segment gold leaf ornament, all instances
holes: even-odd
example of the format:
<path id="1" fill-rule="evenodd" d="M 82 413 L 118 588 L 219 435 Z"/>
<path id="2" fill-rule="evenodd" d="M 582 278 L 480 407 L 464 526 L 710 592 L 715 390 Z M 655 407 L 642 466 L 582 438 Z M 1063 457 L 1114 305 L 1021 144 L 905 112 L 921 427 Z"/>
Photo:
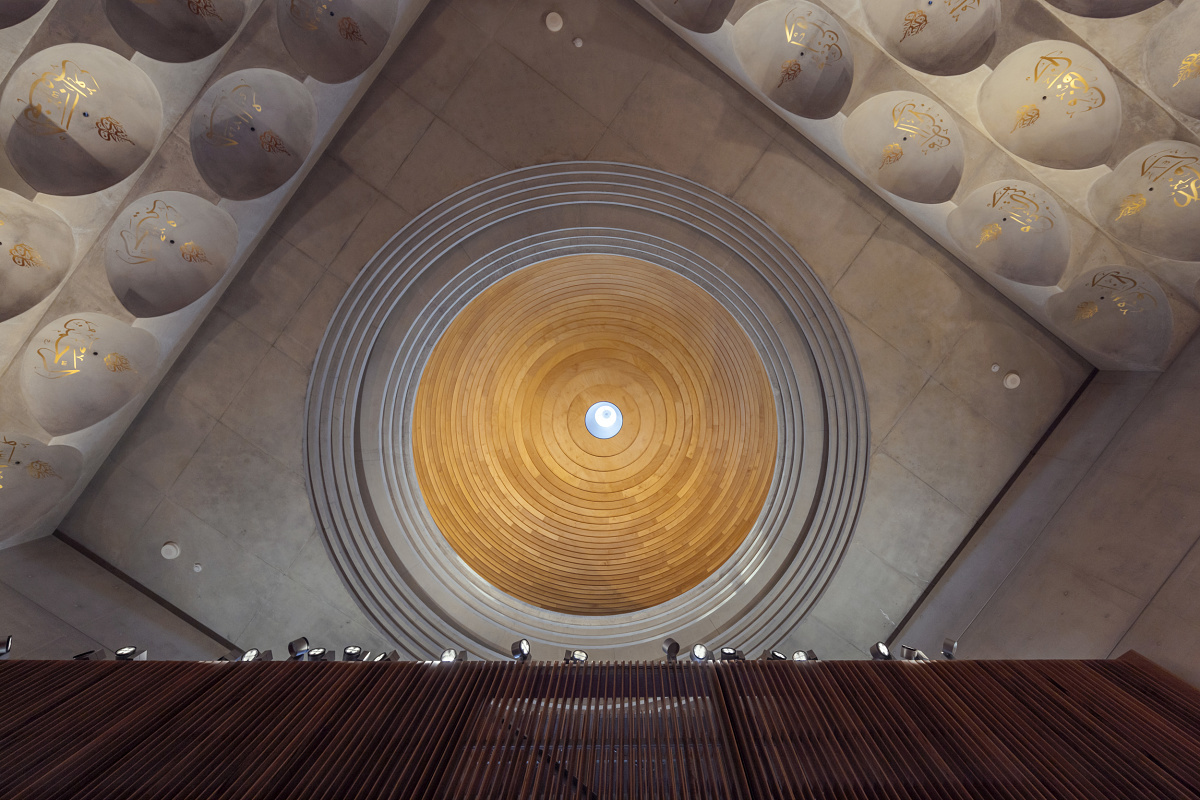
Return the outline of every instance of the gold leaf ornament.
<path id="1" fill-rule="evenodd" d="M 1099 311 L 1099 305 L 1091 301 L 1086 301 L 1081 303 L 1077 306 L 1074 321 L 1078 322 L 1093 318 Z"/>
<path id="2" fill-rule="evenodd" d="M 136 371 L 127 357 L 122 354 L 113 352 L 105 356 L 104 361 L 106 367 L 109 371 L 114 373 Z"/>
<path id="3" fill-rule="evenodd" d="M 1017 129 L 1030 127 L 1040 119 L 1040 112 L 1035 104 L 1029 104 L 1021 107 L 1018 112 L 1016 121 L 1011 132 L 1015 132 Z"/>
<path id="4" fill-rule="evenodd" d="M 340 36 L 347 41 L 355 41 L 366 44 L 366 41 L 362 34 L 359 24 L 352 17 L 343 17 L 338 24 L 338 31 Z"/>
<path id="5" fill-rule="evenodd" d="M 267 130 L 261 134 L 259 138 L 262 149 L 269 153 L 281 153 L 287 155 L 291 155 L 282 139 L 273 131 Z"/>
<path id="6" fill-rule="evenodd" d="M 792 58 L 782 63 L 781 70 L 781 76 L 777 88 L 782 87 L 785 82 L 790 82 L 799 76 L 802 72 L 802 68 L 800 63 Z"/>
<path id="7" fill-rule="evenodd" d="M 999 223 L 992 223 L 982 228 L 980 240 L 975 249 L 977 249 L 986 243 L 997 239 L 1002 235 L 1003 229 Z"/>
<path id="8" fill-rule="evenodd" d="M 881 171 L 885 167 L 898 162 L 903 156 L 903 149 L 899 143 L 893 143 L 886 146 L 883 150 L 882 159 L 880 167 Z"/>
<path id="9" fill-rule="evenodd" d="M 905 16 L 903 25 L 904 31 L 901 41 L 903 41 L 910 36 L 918 34 L 925 29 L 928 23 L 928 18 L 926 14 L 919 10 L 911 12 Z"/>
<path id="10" fill-rule="evenodd" d="M 1177 79 L 1172 86 L 1173 89 L 1181 83 L 1196 77 L 1200 74 L 1200 52 L 1190 54 L 1182 59 L 1179 69 Z"/>
<path id="11" fill-rule="evenodd" d="M 40 255 L 32 246 L 23 243 L 19 243 L 9 250 L 10 257 L 15 265 L 24 268 L 39 268 L 48 269 Z"/>
<path id="12" fill-rule="evenodd" d="M 53 477 L 61 480 L 61 476 L 56 473 L 50 463 L 40 460 L 36 460 L 27 465 L 27 472 L 34 480 L 40 480 Z"/>
<path id="13" fill-rule="evenodd" d="M 186 261 L 194 263 L 197 262 L 212 263 L 202 248 L 194 242 L 186 242 L 180 246 L 181 257 Z"/>
<path id="14" fill-rule="evenodd" d="M 1147 198 L 1139 193 L 1135 193 L 1127 196 L 1120 201 L 1118 214 L 1116 220 L 1136 215 L 1146 207 L 1147 203 Z"/>
<path id="15" fill-rule="evenodd" d="M 96 121 L 96 126 L 98 134 L 103 140 L 111 142 L 125 142 L 135 144 L 129 137 L 121 124 L 111 116 L 106 116 Z"/>
<path id="16" fill-rule="evenodd" d="M 220 21 L 222 18 L 217 11 L 212 0 L 188 0 L 188 8 L 191 13 L 197 16 L 203 17 L 214 18 Z"/>

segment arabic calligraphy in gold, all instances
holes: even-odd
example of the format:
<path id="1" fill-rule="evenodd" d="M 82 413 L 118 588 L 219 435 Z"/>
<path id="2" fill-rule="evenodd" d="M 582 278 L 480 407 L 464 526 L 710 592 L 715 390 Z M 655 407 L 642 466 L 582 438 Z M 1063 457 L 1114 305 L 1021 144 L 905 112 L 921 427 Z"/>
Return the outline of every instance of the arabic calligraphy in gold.
<path id="1" fill-rule="evenodd" d="M 1024 233 L 1045 231 L 1053 228 L 1055 224 L 1053 212 L 1048 208 L 1044 208 L 1029 191 L 1015 186 L 1004 186 L 995 192 L 989 207 L 1004 210 L 1007 215 L 1005 221 L 1011 220 L 1019 226 L 1019 230 Z"/>
<path id="2" fill-rule="evenodd" d="M 799 12 L 793 8 L 787 15 L 784 23 L 786 39 L 788 43 L 810 50 L 816 55 L 819 69 L 824 69 L 827 65 L 841 60 L 844 55 L 839 43 L 840 37 L 837 32 L 826 28 L 813 21 L 807 12 Z"/>
<path id="3" fill-rule="evenodd" d="M 880 169 L 899 162 L 903 156 L 903 149 L 899 143 L 893 143 L 886 146 L 883 150 L 882 159 Z"/>
<path id="4" fill-rule="evenodd" d="M 219 147 L 235 146 L 239 144 L 238 136 L 244 127 L 250 127 L 256 113 L 262 113 L 262 106 L 258 104 L 254 89 L 249 84 L 238 84 L 216 102 L 210 114 L 209 125 L 204 137 L 211 143 Z"/>
<path id="5" fill-rule="evenodd" d="M 305 30 L 313 31 L 318 29 L 321 14 L 328 10 L 328 2 L 318 4 L 312 0 L 289 0 L 289 16 L 295 23 Z"/>
<path id="6" fill-rule="evenodd" d="M 1101 301 L 1106 299 L 1114 304 L 1123 316 L 1133 313 L 1141 313 L 1157 306 L 1158 302 L 1154 295 L 1139 287 L 1139 282 L 1133 277 L 1116 270 L 1098 272 L 1092 277 L 1091 286 L 1109 291 L 1110 297 L 1100 297 Z"/>
<path id="7" fill-rule="evenodd" d="M 945 4 L 949 11 L 950 15 L 955 21 L 959 21 L 960 17 L 963 12 L 976 9 L 979 7 L 981 0 L 945 0 Z"/>
<path id="8" fill-rule="evenodd" d="M 893 124 L 896 129 L 911 135 L 920 141 L 922 151 L 927 154 L 951 144 L 944 122 L 933 114 L 925 103 L 909 100 L 897 104 L 892 110 Z"/>
<path id="9" fill-rule="evenodd" d="M 78 317 L 67 321 L 54 340 L 44 339 L 45 343 L 53 346 L 40 348 L 36 351 L 42 363 L 41 368 L 35 367 L 35 373 L 45 378 L 58 379 L 77 374 L 81 371 L 81 364 L 97 339 L 95 325 L 91 322 Z"/>
<path id="10" fill-rule="evenodd" d="M 1177 79 L 1171 88 L 1177 87 L 1181 83 L 1200 75 L 1200 51 L 1189 55 L 1182 59 L 1179 69 Z"/>
<path id="11" fill-rule="evenodd" d="M 19 243 L 8 250 L 11 258 L 11 259 L 16 266 L 26 268 L 39 268 L 48 269 L 40 255 L 32 246 L 24 243 Z"/>
<path id="12" fill-rule="evenodd" d="M 135 212 L 124 230 L 119 233 L 124 250 L 117 253 L 118 257 L 132 265 L 147 263 L 156 260 L 147 250 L 146 245 L 156 236 L 160 242 L 166 242 L 172 230 L 178 226 L 179 216 L 177 209 L 161 199 L 156 199 L 150 208 Z"/>
<path id="13" fill-rule="evenodd" d="M 1152 154 L 1143 161 L 1141 171 L 1142 177 L 1150 177 L 1152 183 L 1164 180 L 1172 188 L 1174 205 L 1183 209 L 1200 199 L 1200 171 L 1197 167 L 1200 157 L 1182 155 L 1174 150 L 1165 150 Z"/>
<path id="14" fill-rule="evenodd" d="M 1053 94 L 1058 100 L 1066 102 L 1068 107 L 1067 116 L 1072 117 L 1077 113 L 1083 113 L 1103 107 L 1107 97 L 1099 87 L 1094 85 L 1096 78 L 1089 79 L 1078 69 L 1072 71 L 1073 61 L 1060 50 L 1040 56 L 1034 67 L 1032 74 L 1025 80 L 1045 84 L 1049 94 Z"/>
<path id="15" fill-rule="evenodd" d="M 121 124 L 111 116 L 106 116 L 96 122 L 97 131 L 99 136 L 106 141 L 121 141 L 134 144 Z"/>
<path id="16" fill-rule="evenodd" d="M 928 18 L 926 14 L 920 10 L 916 10 L 909 13 L 905 16 L 903 25 L 904 31 L 901 41 L 903 41 L 910 36 L 918 34 L 925 29 L 928 23 Z"/>
<path id="17" fill-rule="evenodd" d="M 80 101 L 96 95 L 100 86 L 91 73 L 69 60 L 65 60 L 56 67 L 42 74 L 31 84 L 27 104 L 19 119 L 19 123 L 36 135 L 41 136 L 63 134 L 69 129 Z"/>

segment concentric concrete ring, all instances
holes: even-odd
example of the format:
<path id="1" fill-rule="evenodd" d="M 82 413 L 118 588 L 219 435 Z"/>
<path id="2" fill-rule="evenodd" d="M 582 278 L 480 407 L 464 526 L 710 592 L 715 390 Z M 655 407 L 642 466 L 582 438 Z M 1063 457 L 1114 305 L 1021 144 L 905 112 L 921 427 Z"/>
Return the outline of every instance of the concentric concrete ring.
<path id="1" fill-rule="evenodd" d="M 334 315 L 315 365 L 309 390 L 306 452 L 313 503 L 330 553 L 350 592 L 380 628 L 413 657 L 426 657 L 451 644 L 481 655 L 502 655 L 512 640 L 526 635 L 537 648 L 581 647 L 601 658 L 652 658 L 666 635 L 685 642 L 734 643 L 748 650 L 774 645 L 804 618 L 830 580 L 848 544 L 862 502 L 869 443 L 863 382 L 844 326 L 822 285 L 801 258 L 772 230 L 742 207 L 694 183 L 657 171 L 622 164 L 564 163 L 522 169 L 476 184 L 435 205 L 404 228 L 366 266 Z M 430 354 L 458 313 L 491 285 L 518 270 L 559 257 L 603 253 L 648 262 L 687 278 L 720 302 L 739 324 L 759 354 L 774 392 L 777 447 L 771 485 L 758 518 L 732 556 L 699 584 L 675 597 L 637 612 L 595 616 L 565 614 L 534 606 L 501 591 L 465 564 L 435 525 L 415 476 L 412 422 L 418 386 Z"/>

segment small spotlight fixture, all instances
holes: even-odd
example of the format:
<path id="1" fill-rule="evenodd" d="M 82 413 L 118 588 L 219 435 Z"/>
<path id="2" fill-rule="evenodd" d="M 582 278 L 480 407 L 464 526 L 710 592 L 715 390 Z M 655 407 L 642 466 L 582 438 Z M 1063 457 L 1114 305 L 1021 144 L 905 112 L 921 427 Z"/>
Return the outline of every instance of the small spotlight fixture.
<path id="1" fill-rule="evenodd" d="M 781 652 L 774 650 L 765 650 L 761 656 L 761 660 L 772 661 L 787 661 L 787 656 Z"/>
<path id="2" fill-rule="evenodd" d="M 125 646 L 115 651 L 115 656 L 117 660 L 128 661 L 146 661 L 149 653 L 145 650 L 140 650 L 135 646 Z"/>
<path id="3" fill-rule="evenodd" d="M 370 659 L 373 662 L 386 662 L 390 660 L 386 652 L 381 652 Z"/>
<path id="4" fill-rule="evenodd" d="M 13 635 L 8 635 L 4 641 L 0 645 L 0 659 L 6 659 L 11 651 Z"/>
<path id="5" fill-rule="evenodd" d="M 467 653 L 453 648 L 448 648 L 442 652 L 439 658 L 439 662 L 448 663 L 463 661 L 467 661 Z"/>
<path id="6" fill-rule="evenodd" d="M 582 664 L 588 662 L 588 655 L 585 651 L 578 649 L 565 651 L 564 661 L 567 663 L 575 663 Z"/>
<path id="7" fill-rule="evenodd" d="M 375 662 L 397 662 L 401 660 L 399 653 L 395 650 L 387 652 L 381 652 L 372 659 Z"/>
<path id="8" fill-rule="evenodd" d="M 878 642 L 870 646 L 870 653 L 873 660 L 892 660 L 893 657 L 887 645 L 882 642 Z"/>
<path id="9" fill-rule="evenodd" d="M 708 660 L 709 654 L 707 647 L 702 644 L 696 644 L 692 646 L 690 653 L 692 660 L 697 663 L 702 663 Z"/>
<path id="10" fill-rule="evenodd" d="M 343 649 L 343 661 L 359 661 L 363 659 L 363 650 L 361 646 L 355 645 L 349 645 Z"/>
<path id="11" fill-rule="evenodd" d="M 328 660 L 328 649 L 321 647 L 310 648 L 306 654 L 307 661 L 324 661 Z"/>
<path id="12" fill-rule="evenodd" d="M 523 638 L 511 644 L 510 651 L 512 658 L 517 661 L 525 661 L 529 659 L 531 650 L 529 639 Z"/>
<path id="13" fill-rule="evenodd" d="M 250 648 L 237 660 L 241 662 L 269 661 L 274 660 L 271 651 L 262 651 L 257 648 Z"/>
<path id="14" fill-rule="evenodd" d="M 737 661 L 744 660 L 744 656 L 743 652 L 733 647 L 726 646 L 719 649 L 720 660 L 725 661 Z"/>
<path id="15" fill-rule="evenodd" d="M 306 637 L 301 637 L 288 644 L 288 648 L 289 656 L 294 660 L 302 660 L 309 650 L 309 643 Z"/>
<path id="16" fill-rule="evenodd" d="M 904 660 L 920 662 L 925 661 L 931 661 L 921 650 L 905 645 L 901 645 L 901 655 Z"/>
<path id="17" fill-rule="evenodd" d="M 798 650 L 792 654 L 792 660 L 797 662 L 806 661 L 810 661 L 815 662 L 819 660 L 814 650 Z"/>
<path id="18" fill-rule="evenodd" d="M 662 649 L 668 662 L 675 662 L 677 659 L 680 647 L 679 643 L 672 638 L 665 638 L 662 644 Z"/>
<path id="19" fill-rule="evenodd" d="M 958 641 L 947 637 L 944 641 L 942 645 L 941 653 L 943 657 L 948 660 L 954 660 L 955 658 L 958 645 Z"/>

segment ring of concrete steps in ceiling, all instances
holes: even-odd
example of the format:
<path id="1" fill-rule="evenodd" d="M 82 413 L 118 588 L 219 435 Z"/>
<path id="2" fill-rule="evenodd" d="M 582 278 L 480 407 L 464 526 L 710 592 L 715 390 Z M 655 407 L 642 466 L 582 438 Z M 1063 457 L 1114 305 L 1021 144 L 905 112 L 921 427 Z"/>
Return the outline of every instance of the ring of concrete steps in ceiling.
<path id="1" fill-rule="evenodd" d="M 662 638 L 736 644 L 748 650 L 777 644 L 813 607 L 847 547 L 862 502 L 869 443 L 863 382 L 844 324 L 813 272 L 777 234 L 743 208 L 695 183 L 654 170 L 620 164 L 562 163 L 517 170 L 469 187 L 430 208 L 393 237 L 365 267 L 329 324 L 309 388 L 306 457 L 314 504 L 331 556 L 358 603 L 392 640 L 414 657 L 426 657 L 452 645 L 486 656 L 507 655 L 507 643 L 523 635 L 540 647 L 582 647 L 595 657 L 646 658 L 656 656 Z M 737 323 L 762 363 L 774 400 L 772 471 L 762 508 L 731 554 L 693 587 L 675 586 L 650 607 L 616 613 L 567 613 L 553 608 L 554 585 L 534 604 L 509 593 L 470 566 L 439 528 L 419 477 L 417 450 L 429 457 L 414 426 L 428 364 L 463 310 L 512 273 L 554 260 L 646 262 L 645 273 L 669 272 L 708 293 Z"/>

